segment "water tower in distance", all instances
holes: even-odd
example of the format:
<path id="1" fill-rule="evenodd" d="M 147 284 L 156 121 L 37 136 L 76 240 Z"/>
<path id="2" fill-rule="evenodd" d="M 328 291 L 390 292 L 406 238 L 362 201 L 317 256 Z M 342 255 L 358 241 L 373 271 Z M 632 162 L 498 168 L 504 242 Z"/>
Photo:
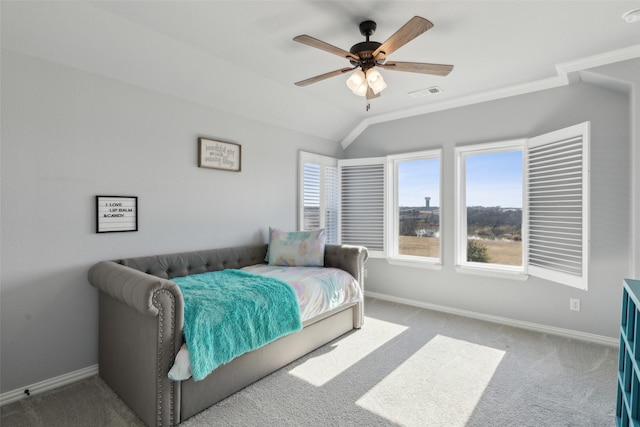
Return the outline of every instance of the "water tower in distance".
<path id="1" fill-rule="evenodd" d="M 426 210 L 430 210 L 430 197 L 425 197 L 425 204 Z"/>

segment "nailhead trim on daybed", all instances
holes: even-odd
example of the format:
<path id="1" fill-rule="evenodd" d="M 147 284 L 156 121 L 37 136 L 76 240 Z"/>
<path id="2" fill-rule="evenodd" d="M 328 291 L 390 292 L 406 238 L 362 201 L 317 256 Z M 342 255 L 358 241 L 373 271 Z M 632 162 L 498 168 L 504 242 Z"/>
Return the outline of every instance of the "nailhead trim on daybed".
<path id="1" fill-rule="evenodd" d="M 153 304 L 158 310 L 159 323 L 158 334 L 157 370 L 157 379 L 156 379 L 158 391 L 157 400 L 157 425 L 163 425 L 162 401 L 163 399 L 163 384 L 164 379 L 163 370 L 163 353 L 164 333 L 165 311 L 163 306 L 158 299 L 159 294 L 163 294 L 169 298 L 170 304 L 171 331 L 175 329 L 175 299 L 172 293 L 167 290 L 162 289 L 154 292 L 153 299 Z M 174 424 L 174 417 L 173 386 L 169 386 L 170 412 L 170 423 Z M 171 349 L 175 348 L 173 334 L 170 343 Z M 173 350 L 170 356 L 175 357 Z"/>

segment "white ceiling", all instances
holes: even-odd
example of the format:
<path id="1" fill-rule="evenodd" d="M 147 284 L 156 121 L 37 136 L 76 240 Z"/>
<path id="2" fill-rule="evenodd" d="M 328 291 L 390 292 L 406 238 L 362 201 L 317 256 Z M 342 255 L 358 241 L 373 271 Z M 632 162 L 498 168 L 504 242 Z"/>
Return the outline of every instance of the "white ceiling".
<path id="1" fill-rule="evenodd" d="M 183 98 L 348 145 L 369 124 L 565 84 L 568 73 L 640 56 L 640 23 L 628 24 L 621 19 L 623 12 L 640 7 L 640 1 L 389 1 L 176 1 L 34 2 L 1 0 L 2 47 Z M 346 50 L 363 39 L 357 25 L 368 18 L 377 22 L 379 28 L 371 39 L 382 42 L 416 14 L 430 20 L 435 27 L 390 55 L 389 60 L 454 64 L 454 70 L 446 77 L 381 70 L 389 87 L 371 103 L 371 111 L 365 112 L 365 100 L 352 94 L 345 85 L 347 74 L 299 88 L 294 82 L 350 65 L 346 59 L 292 41 L 293 37 L 304 33 Z M 418 99 L 410 98 L 407 93 L 438 85 L 444 92 Z"/>

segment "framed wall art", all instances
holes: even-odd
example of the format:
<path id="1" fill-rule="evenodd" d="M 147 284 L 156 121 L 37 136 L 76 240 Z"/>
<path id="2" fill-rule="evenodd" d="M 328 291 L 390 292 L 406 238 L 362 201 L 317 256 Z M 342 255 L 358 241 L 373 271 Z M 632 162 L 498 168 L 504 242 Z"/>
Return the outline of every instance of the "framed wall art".
<path id="1" fill-rule="evenodd" d="M 216 169 L 239 172 L 241 171 L 241 145 L 239 144 L 214 140 L 200 137 L 198 140 L 198 147 L 199 151 L 198 158 L 198 165 L 199 167 Z"/>
<path id="2" fill-rule="evenodd" d="M 96 209 L 97 215 L 96 222 L 96 233 L 119 232 L 138 231 L 138 198 L 134 196 L 96 196 Z"/>

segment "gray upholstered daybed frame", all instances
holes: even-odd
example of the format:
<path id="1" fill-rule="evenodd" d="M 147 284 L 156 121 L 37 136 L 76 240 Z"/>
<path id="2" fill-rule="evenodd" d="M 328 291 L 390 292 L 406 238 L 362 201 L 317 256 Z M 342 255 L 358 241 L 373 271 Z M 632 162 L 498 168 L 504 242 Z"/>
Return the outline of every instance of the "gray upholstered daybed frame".
<path id="1" fill-rule="evenodd" d="M 162 426 L 176 425 L 212 405 L 317 348 L 355 328 L 361 328 L 363 321 L 363 303 L 351 304 L 304 322 L 302 330 L 279 339 L 261 348 L 245 354 L 218 368 L 202 381 L 169 381 L 167 374 L 183 341 L 183 299 L 180 289 L 170 278 L 230 268 L 239 268 L 264 262 L 267 244 L 243 246 L 100 262 L 89 270 L 89 280 L 99 291 L 99 375 L 146 424 Z M 352 275 L 363 285 L 364 263 L 369 255 L 365 247 L 327 245 L 325 251 L 325 266 L 343 269 Z"/>

